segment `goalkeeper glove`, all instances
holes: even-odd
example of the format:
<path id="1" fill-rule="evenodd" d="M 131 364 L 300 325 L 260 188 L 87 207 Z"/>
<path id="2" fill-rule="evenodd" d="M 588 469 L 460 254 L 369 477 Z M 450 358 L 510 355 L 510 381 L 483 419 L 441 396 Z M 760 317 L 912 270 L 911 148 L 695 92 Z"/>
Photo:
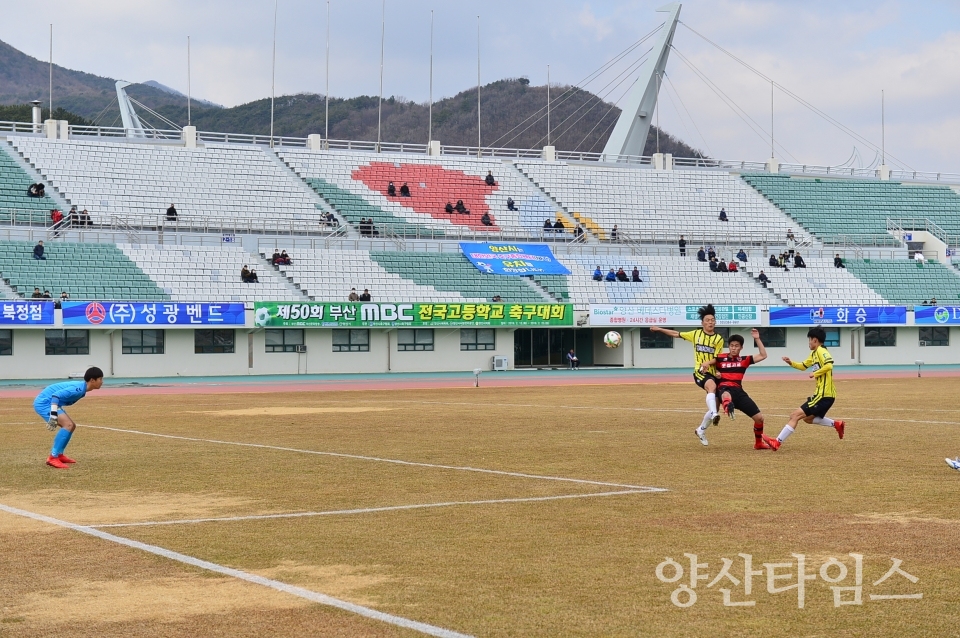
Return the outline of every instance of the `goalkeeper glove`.
<path id="1" fill-rule="evenodd" d="M 47 430 L 54 431 L 58 426 L 58 413 L 56 407 L 51 410 L 50 416 L 47 422 Z"/>

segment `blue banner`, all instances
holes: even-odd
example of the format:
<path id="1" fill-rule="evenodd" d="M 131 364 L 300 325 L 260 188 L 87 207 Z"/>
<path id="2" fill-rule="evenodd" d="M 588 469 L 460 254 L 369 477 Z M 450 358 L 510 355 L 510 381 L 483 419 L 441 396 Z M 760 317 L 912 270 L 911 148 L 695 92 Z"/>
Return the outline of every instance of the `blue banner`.
<path id="1" fill-rule="evenodd" d="M 769 309 L 770 317 L 769 326 L 846 325 L 906 325 L 906 306 L 875 306 L 867 307 L 847 306 L 845 307 L 773 307 Z"/>
<path id="2" fill-rule="evenodd" d="M 914 306 L 915 318 L 915 324 L 920 325 L 960 325 L 960 307 L 956 306 L 938 306 L 934 307 L 920 306 Z"/>
<path id="3" fill-rule="evenodd" d="M 175 303 L 153 302 L 62 302 L 63 325 L 245 325 L 244 303 Z"/>
<path id="4" fill-rule="evenodd" d="M 541 244 L 489 243 L 468 243 L 462 242 L 460 247 L 464 255 L 477 269 L 486 274 L 521 276 L 544 274 L 569 275 L 570 271 L 554 257 L 549 246 Z"/>
<path id="5" fill-rule="evenodd" d="M 54 325 L 54 301 L 18 300 L 16 301 L 0 301 L 0 325 Z"/>

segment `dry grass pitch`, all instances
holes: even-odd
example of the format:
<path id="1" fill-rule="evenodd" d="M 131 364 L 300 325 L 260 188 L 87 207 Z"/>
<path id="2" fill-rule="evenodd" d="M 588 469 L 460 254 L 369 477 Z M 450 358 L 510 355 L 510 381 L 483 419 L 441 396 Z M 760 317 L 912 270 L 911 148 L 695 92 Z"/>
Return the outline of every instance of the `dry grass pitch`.
<path id="1" fill-rule="evenodd" d="M 479 636 L 957 636 L 960 598 L 960 474 L 946 467 L 943 456 L 960 454 L 955 379 L 838 380 L 839 398 L 831 416 L 848 419 L 847 436 L 840 442 L 832 429 L 804 424 L 779 452 L 753 451 L 750 421 L 742 415 L 709 431 L 710 446 L 703 449 L 692 433 L 704 410 L 703 393 L 691 384 L 171 396 L 89 396 L 69 412 L 81 425 L 67 452 L 80 462 L 67 472 L 42 465 L 52 437 L 26 400 L 0 399 L 0 503 L 148 544 L 452 631 Z M 40 521 L 0 511 L 0 636 L 300 636 L 414 636 L 415 632 Z M 767 433 L 775 436 L 812 384 L 800 374 L 796 382 L 754 381 L 746 386 L 767 415 Z M 671 603 L 671 592 L 690 583 L 690 557 L 696 553 L 706 579 L 696 581 L 696 603 L 683 609 Z M 853 553 L 863 555 L 861 605 L 835 606 L 832 587 L 856 585 Z M 793 574 L 770 584 L 777 588 L 798 582 L 796 554 L 804 554 L 807 575 L 804 609 L 799 609 L 797 589 L 770 594 L 768 576 Z M 672 584 L 657 579 L 657 568 L 668 556 L 683 566 L 684 576 Z M 753 557 L 752 593 L 746 596 L 742 553 Z M 845 563 L 847 579 L 832 585 L 841 567 L 820 568 L 832 557 Z M 878 585 L 894 559 L 917 583 L 897 573 Z M 732 602 L 755 601 L 753 606 L 725 606 L 723 588 Z M 871 599 L 871 595 L 919 595 L 923 598 Z M 731 579 L 716 577 L 729 558 Z M 661 566 L 663 579 L 673 579 L 676 569 Z M 766 568 L 763 563 L 789 563 L 792 567 Z M 674 597 L 686 605 L 687 591 Z"/>

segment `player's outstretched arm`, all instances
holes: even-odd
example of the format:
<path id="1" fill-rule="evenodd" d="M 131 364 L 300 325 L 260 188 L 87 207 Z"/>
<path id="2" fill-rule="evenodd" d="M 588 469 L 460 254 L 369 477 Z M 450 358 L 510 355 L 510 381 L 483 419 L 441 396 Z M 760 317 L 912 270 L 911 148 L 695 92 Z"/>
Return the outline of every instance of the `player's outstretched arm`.
<path id="1" fill-rule="evenodd" d="M 669 329 L 656 326 L 651 326 L 650 329 L 653 332 L 660 332 L 668 335 L 673 338 L 679 338 L 680 336 L 679 331 Z"/>
<path id="2" fill-rule="evenodd" d="M 764 360 L 768 357 L 765 347 L 760 338 L 758 329 L 751 329 L 751 335 L 755 341 L 758 349 L 759 354 L 753 356 L 753 362 L 758 363 Z"/>

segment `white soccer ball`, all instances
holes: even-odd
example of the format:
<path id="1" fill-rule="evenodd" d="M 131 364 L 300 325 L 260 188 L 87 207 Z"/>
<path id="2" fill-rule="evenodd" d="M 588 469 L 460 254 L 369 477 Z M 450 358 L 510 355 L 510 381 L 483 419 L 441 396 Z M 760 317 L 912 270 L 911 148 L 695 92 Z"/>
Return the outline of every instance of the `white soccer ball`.
<path id="1" fill-rule="evenodd" d="M 263 307 L 257 309 L 255 317 L 255 325 L 259 327 L 264 327 L 270 322 L 271 316 L 269 308 Z"/>
<path id="2" fill-rule="evenodd" d="M 618 332 L 614 331 L 610 331 L 605 334 L 604 339 L 604 343 L 606 347 L 611 348 L 617 348 L 621 345 L 622 337 Z"/>

